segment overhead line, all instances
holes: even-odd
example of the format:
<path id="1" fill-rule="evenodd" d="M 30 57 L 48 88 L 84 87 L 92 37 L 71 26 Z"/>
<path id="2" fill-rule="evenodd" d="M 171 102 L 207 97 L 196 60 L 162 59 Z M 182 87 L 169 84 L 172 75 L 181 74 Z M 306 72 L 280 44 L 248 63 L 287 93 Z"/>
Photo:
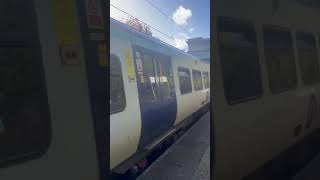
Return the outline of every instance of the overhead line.
<path id="1" fill-rule="evenodd" d="M 167 17 L 173 22 L 174 22 L 173 18 L 167 14 L 162 10 L 150 1 L 148 0 L 144 0 L 160 12 Z M 187 30 L 180 26 L 176 26 L 179 28 L 180 28 L 186 32 L 190 35 L 192 34 Z M 173 32 L 172 33 L 173 35 Z"/>
<path id="2" fill-rule="evenodd" d="M 164 35 L 169 38 L 173 40 L 173 37 L 168 35 L 168 34 L 165 33 L 146 23 L 141 20 L 140 21 L 137 17 L 138 21 L 139 21 L 145 24 L 146 25 L 147 25 L 163 35 Z M 124 13 L 132 17 L 133 18 L 137 18 L 127 12 L 119 8 L 112 4 L 109 5 Z"/>
<path id="3" fill-rule="evenodd" d="M 164 15 L 170 18 L 171 20 L 171 17 L 158 7 L 151 2 L 152 1 L 146 0 L 144 1 L 146 1 L 152 6 L 155 8 Z"/>

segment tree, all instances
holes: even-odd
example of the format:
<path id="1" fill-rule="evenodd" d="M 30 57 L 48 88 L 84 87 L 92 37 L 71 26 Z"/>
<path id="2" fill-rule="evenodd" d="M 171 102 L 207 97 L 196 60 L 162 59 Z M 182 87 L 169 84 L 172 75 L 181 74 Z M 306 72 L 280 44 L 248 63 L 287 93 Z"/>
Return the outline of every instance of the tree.
<path id="1" fill-rule="evenodd" d="M 150 26 L 147 25 L 142 23 L 142 22 L 138 20 L 140 19 L 135 18 L 131 18 L 123 20 L 123 24 L 124 23 L 135 29 L 148 35 L 152 36 L 152 32 Z"/>

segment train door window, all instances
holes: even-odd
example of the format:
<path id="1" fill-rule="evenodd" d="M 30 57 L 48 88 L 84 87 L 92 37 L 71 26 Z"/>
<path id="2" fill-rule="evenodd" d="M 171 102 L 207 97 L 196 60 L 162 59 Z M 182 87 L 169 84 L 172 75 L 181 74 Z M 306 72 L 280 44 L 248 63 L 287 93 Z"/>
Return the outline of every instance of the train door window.
<path id="1" fill-rule="evenodd" d="M 180 86 L 180 90 L 181 94 L 186 94 L 192 92 L 192 88 L 190 72 L 189 69 L 180 67 L 178 69 L 179 82 Z"/>
<path id="2" fill-rule="evenodd" d="M 263 30 L 263 34 L 266 60 L 269 83 L 270 89 L 272 93 L 279 93 L 290 90 L 295 88 L 297 84 L 297 80 L 296 69 L 294 58 L 294 52 L 293 48 L 291 35 L 290 31 L 281 28 L 270 26 L 264 26 Z"/>
<path id="3" fill-rule="evenodd" d="M 224 17 L 220 17 L 218 24 L 218 40 L 220 53 L 220 57 L 222 65 L 222 71 L 224 88 L 226 99 L 229 104 L 236 104 L 241 102 L 250 100 L 255 99 L 262 95 L 262 86 L 260 68 L 255 29 L 253 24 L 249 22 L 244 21 L 231 18 Z"/>
<path id="4" fill-rule="evenodd" d="M 302 81 L 307 85 L 311 85 L 319 81 L 319 70 L 318 57 L 316 45 L 316 41 L 314 35 L 302 32 L 297 32 L 296 35 L 297 43 L 297 47 L 299 60 L 302 78 Z"/>
<path id="5" fill-rule="evenodd" d="M 209 75 L 208 72 L 204 72 L 202 73 L 203 77 L 203 80 L 205 89 L 211 88 L 210 87 Z"/>
<path id="6" fill-rule="evenodd" d="M 124 110 L 126 106 L 126 101 L 124 88 L 122 72 L 121 64 L 119 59 L 116 55 L 112 54 L 110 56 L 110 111 L 111 115 L 113 113 L 119 112 Z"/>
<path id="7" fill-rule="evenodd" d="M 11 45 L 0 47 L 0 116 L 0 166 L 10 161 L 16 160 L 20 161 L 24 158 L 28 158 L 34 156 L 44 153 L 50 142 L 51 135 L 49 110 L 43 78 L 43 75 L 40 61 L 38 57 L 35 53 L 35 48 L 24 45 Z"/>
<path id="8" fill-rule="evenodd" d="M 159 75 L 160 84 L 161 84 L 163 88 L 162 95 L 164 97 L 174 96 L 175 94 L 175 89 L 174 82 L 173 77 L 174 79 L 172 66 L 171 62 L 170 57 L 171 56 L 161 55 L 159 57 L 158 55 L 159 70 L 158 77 Z"/>
<path id="9" fill-rule="evenodd" d="M 192 74 L 193 78 L 194 89 L 195 91 L 202 90 L 203 88 L 203 83 L 202 79 L 201 72 L 196 70 L 192 70 Z"/>
<path id="10" fill-rule="evenodd" d="M 142 88 L 142 98 L 146 101 L 153 101 L 157 100 L 158 95 L 157 94 L 157 84 L 158 80 L 156 72 L 156 66 L 155 62 L 154 57 L 146 52 L 144 52 L 142 61 L 144 73 L 144 83 L 141 85 L 145 87 L 146 88 Z"/>
<path id="11" fill-rule="evenodd" d="M 33 1 L 27 1 L 11 0 L 9 1 L 0 1 L 1 26 L 0 39 L 0 167 L 5 167 L 37 158 L 45 154 L 49 146 L 51 139 L 51 125 L 50 116 L 44 72 L 41 54 L 41 48 L 38 37 L 39 36 Z"/>

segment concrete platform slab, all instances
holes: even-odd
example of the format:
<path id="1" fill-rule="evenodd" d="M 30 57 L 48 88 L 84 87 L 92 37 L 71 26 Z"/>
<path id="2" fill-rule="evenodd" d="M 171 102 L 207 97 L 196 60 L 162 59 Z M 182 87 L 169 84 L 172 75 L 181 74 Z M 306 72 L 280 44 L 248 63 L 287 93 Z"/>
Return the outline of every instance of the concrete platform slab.
<path id="1" fill-rule="evenodd" d="M 138 180 L 181 180 L 210 180 L 210 113 L 207 113 L 192 127 L 174 144 L 163 154 L 147 169 L 136 179 Z"/>

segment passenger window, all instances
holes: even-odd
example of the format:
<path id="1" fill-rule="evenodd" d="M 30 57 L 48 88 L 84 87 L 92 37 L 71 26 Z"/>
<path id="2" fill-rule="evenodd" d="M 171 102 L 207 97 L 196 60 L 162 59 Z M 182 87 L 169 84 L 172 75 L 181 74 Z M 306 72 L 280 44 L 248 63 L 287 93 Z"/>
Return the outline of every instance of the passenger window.
<path id="1" fill-rule="evenodd" d="M 49 145 L 51 137 L 50 117 L 44 80 L 44 76 L 42 72 L 42 64 L 38 54 L 35 54 L 38 49 L 24 45 L 11 45 L 6 46 L 2 44 L 0 48 L 0 121 L 0 167 L 9 161 L 13 161 L 27 159 L 44 153 Z"/>
<path id="2" fill-rule="evenodd" d="M 295 88 L 297 84 L 297 80 L 296 69 L 294 58 L 294 52 L 293 48 L 291 35 L 290 31 L 281 29 L 276 27 L 272 27 L 265 26 L 263 30 L 264 43 L 266 60 L 270 89 L 272 93 L 279 93 L 290 90 Z"/>
<path id="3" fill-rule="evenodd" d="M 209 75 L 208 72 L 203 72 L 203 80 L 205 89 L 211 88 L 210 87 Z"/>
<path id="4" fill-rule="evenodd" d="M 220 17 L 218 24 L 218 40 L 220 53 L 220 57 L 222 65 L 222 70 L 224 89 L 226 98 L 229 104 L 235 104 L 257 98 L 262 95 L 262 86 L 258 53 L 257 47 L 256 36 L 254 25 L 248 22 L 238 20 L 231 18 L 224 17 Z"/>
<path id="5" fill-rule="evenodd" d="M 146 101 L 153 101 L 157 100 L 158 95 L 157 88 L 157 81 L 158 79 L 156 75 L 156 65 L 154 60 L 152 56 L 146 53 L 143 53 L 143 57 L 142 61 L 144 74 L 144 83 L 143 83 L 140 85 L 145 87 L 141 89 L 142 98 Z"/>
<path id="6" fill-rule="evenodd" d="M 181 94 L 184 94 L 192 92 L 192 88 L 190 72 L 189 69 L 185 68 L 183 68 L 179 67 L 178 70 L 179 82 L 180 86 L 180 90 Z"/>
<path id="7" fill-rule="evenodd" d="M 318 56 L 316 46 L 316 41 L 314 35 L 302 32 L 297 32 L 296 35 L 297 42 L 297 46 L 299 61 L 301 72 L 303 82 L 307 85 L 311 85 L 314 84 L 319 81 L 319 71 Z"/>
<path id="8" fill-rule="evenodd" d="M 110 56 L 110 114 L 122 111 L 125 109 L 126 105 L 126 101 L 124 87 L 123 81 L 122 70 L 120 61 L 118 57 L 112 54 Z"/>
<path id="9" fill-rule="evenodd" d="M 194 89 L 195 91 L 202 90 L 203 88 L 203 83 L 202 79 L 201 72 L 196 70 L 192 70 L 192 74 L 193 78 Z"/>
<path id="10" fill-rule="evenodd" d="M 175 90 L 173 72 L 171 61 L 170 57 L 168 56 L 162 55 L 157 58 L 158 60 L 159 58 L 158 64 L 159 62 L 159 70 L 160 84 L 162 85 L 163 89 L 162 94 L 164 97 L 175 96 Z"/>
<path id="11" fill-rule="evenodd" d="M 51 124 L 45 77 L 41 52 L 41 46 L 38 38 L 37 19 L 35 15 L 34 1 L 27 1 L 11 0 L 9 1 L 0 1 L 0 30 L 0 123 L 0 167 L 2 168 L 38 158 L 45 154 L 50 144 L 51 138 Z"/>

